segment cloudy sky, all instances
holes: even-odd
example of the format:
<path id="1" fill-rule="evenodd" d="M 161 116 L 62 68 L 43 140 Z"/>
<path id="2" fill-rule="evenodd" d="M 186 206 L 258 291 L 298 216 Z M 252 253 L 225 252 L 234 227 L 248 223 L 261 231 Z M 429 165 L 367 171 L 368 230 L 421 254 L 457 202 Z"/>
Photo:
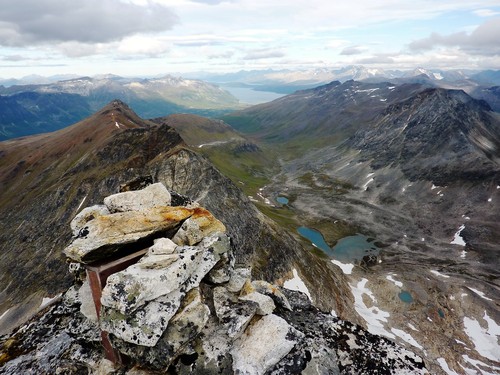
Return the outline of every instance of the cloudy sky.
<path id="1" fill-rule="evenodd" d="M 88 75 L 111 73 L 128 76 L 142 76 L 199 71 L 224 72 L 245 69 L 292 69 L 334 67 L 356 64 L 387 69 L 445 68 L 500 69 L 500 0 L 221 0 L 2 0 L 0 8 L 0 77 L 6 78 L 30 75 L 77 74 Z"/>

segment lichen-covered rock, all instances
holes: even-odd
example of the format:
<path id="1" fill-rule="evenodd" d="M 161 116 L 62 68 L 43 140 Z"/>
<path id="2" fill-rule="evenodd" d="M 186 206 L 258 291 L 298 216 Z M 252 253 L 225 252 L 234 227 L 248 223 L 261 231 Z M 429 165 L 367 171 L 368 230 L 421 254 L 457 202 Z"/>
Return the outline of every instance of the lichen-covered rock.
<path id="1" fill-rule="evenodd" d="M 151 185 L 150 185 L 141 190 L 128 191 L 119 193 L 109 196 L 104 199 L 104 203 L 110 212 L 143 211 L 149 210 L 153 208 L 168 206 L 171 204 L 171 195 L 164 185 L 160 183 L 156 183 Z"/>
<path id="2" fill-rule="evenodd" d="M 193 288 L 197 287 L 201 281 L 219 259 L 219 255 L 213 248 L 219 248 L 218 242 L 225 242 L 223 234 L 217 234 L 206 240 L 213 247 L 178 247 L 175 254 L 165 255 L 153 255 L 143 258 L 141 262 L 113 275 L 108 278 L 108 282 L 102 293 L 101 301 L 103 306 L 101 313 L 101 322 L 102 328 L 127 342 L 139 345 L 154 346 L 158 341 L 167 327 L 169 321 L 177 311 L 185 294 Z M 175 261 L 170 260 L 166 261 L 167 257 L 176 257 Z"/>
<path id="3" fill-rule="evenodd" d="M 230 252 L 221 255 L 221 259 L 219 261 L 210 272 L 206 275 L 206 280 L 214 284 L 220 284 L 227 283 L 230 279 L 233 271 L 234 263 L 234 258 Z"/>
<path id="4" fill-rule="evenodd" d="M 251 279 L 251 268 L 237 268 L 233 270 L 231 277 L 229 281 L 225 287 L 231 292 L 235 293 L 240 292 L 243 287 L 247 281 Z"/>
<path id="5" fill-rule="evenodd" d="M 225 226 L 218 220 L 207 210 L 203 208 L 197 208 L 192 215 L 185 221 L 172 239 L 177 245 L 193 245 L 198 243 L 205 237 L 217 232 L 225 232 L 226 230 Z"/>
<path id="6" fill-rule="evenodd" d="M 207 305 L 202 302 L 201 296 L 198 288 L 194 288 L 188 293 L 182 302 L 182 306 L 174 317 L 170 321 L 167 329 L 161 340 L 165 341 L 172 347 L 173 353 L 172 360 L 179 351 L 179 350 L 192 340 L 202 331 L 210 316 L 210 311 Z"/>
<path id="7" fill-rule="evenodd" d="M 235 338 L 242 334 L 242 333 L 250 321 L 256 313 L 258 307 L 257 303 L 250 301 L 240 301 L 232 293 L 228 292 L 226 288 L 221 286 L 213 289 L 213 301 L 217 317 L 219 318 L 220 324 L 226 328 L 227 335 L 231 338 Z"/>
<path id="8" fill-rule="evenodd" d="M 164 232 L 179 226 L 181 222 L 193 215 L 195 210 L 182 207 L 173 207 L 167 206 L 165 207 L 153 208 L 147 211 L 131 211 L 97 216 L 87 222 L 84 227 L 79 230 L 78 235 L 68 247 L 64 251 L 65 255 L 74 260 L 79 262 L 86 263 L 108 257 L 112 254 L 120 251 L 125 244 L 136 242 L 153 234 L 159 232 Z"/>
<path id="9" fill-rule="evenodd" d="M 281 306 L 288 310 L 292 309 L 290 304 L 286 296 L 281 291 L 278 287 L 263 280 L 256 280 L 251 282 L 251 286 L 252 290 L 250 291 L 255 291 L 262 294 L 266 295 L 272 298 L 276 304 Z M 249 293 L 250 289 L 242 290 L 242 294 Z"/>
<path id="10" fill-rule="evenodd" d="M 276 364 L 289 352 L 304 335 L 293 328 L 284 319 L 272 314 L 263 317 L 253 324 L 248 327 L 244 334 L 235 342 L 231 352 L 233 359 L 233 369 L 235 374 L 248 375 L 262 375 L 269 369 Z"/>
<path id="11" fill-rule="evenodd" d="M 256 302 L 257 308 L 256 313 L 259 315 L 267 315 L 271 314 L 274 310 L 275 306 L 274 302 L 272 298 L 266 295 L 256 292 L 251 292 L 253 293 L 246 294 L 239 297 L 239 300 Z"/>
<path id="12" fill-rule="evenodd" d="M 166 295 L 159 297 L 143 306 L 139 307 L 133 314 L 125 314 L 106 306 L 102 306 L 100 319 L 101 329 L 108 332 L 125 341 L 132 344 L 151 347 L 156 345 L 158 341 L 167 327 L 169 320 L 174 316 L 181 304 L 181 300 L 185 294 L 178 289 Z"/>
<path id="13" fill-rule="evenodd" d="M 175 253 L 163 255 L 148 254 L 137 263 L 120 272 L 114 274 L 109 277 L 102 293 L 101 301 L 102 305 L 112 308 L 123 314 L 129 314 L 147 302 L 168 294 L 184 286 L 184 292 L 188 291 L 188 287 L 196 287 L 194 280 L 200 281 L 213 267 L 219 261 L 220 257 L 212 248 L 199 246 L 200 247 L 178 247 Z M 224 236 L 217 236 L 212 244 L 216 244 L 218 240 L 223 241 Z"/>

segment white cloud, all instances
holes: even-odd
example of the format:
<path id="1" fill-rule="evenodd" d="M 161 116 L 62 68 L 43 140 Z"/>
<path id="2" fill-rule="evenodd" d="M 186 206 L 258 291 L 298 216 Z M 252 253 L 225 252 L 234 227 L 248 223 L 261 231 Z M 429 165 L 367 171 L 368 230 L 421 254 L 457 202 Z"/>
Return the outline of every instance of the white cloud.
<path id="1" fill-rule="evenodd" d="M 68 1 L 46 0 L 23 0 L 21 7 L 19 0 L 3 0 L 0 9 L 0 45 L 9 46 L 25 46 L 56 42 L 102 43 L 119 40 L 127 36 L 139 33 L 163 31 L 169 29 L 176 23 L 177 19 L 173 12 L 164 6 L 148 1 L 146 7 L 117 0 L 76 0 Z"/>
<path id="2" fill-rule="evenodd" d="M 472 12 L 479 17 L 491 17 L 495 16 L 500 15 L 500 12 L 489 9 L 479 9 Z"/>

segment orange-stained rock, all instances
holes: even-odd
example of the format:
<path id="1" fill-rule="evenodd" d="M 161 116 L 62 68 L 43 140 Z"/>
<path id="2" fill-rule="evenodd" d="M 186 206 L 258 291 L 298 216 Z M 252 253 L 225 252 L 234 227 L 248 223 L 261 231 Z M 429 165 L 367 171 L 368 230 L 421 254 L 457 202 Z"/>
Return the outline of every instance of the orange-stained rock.
<path id="1" fill-rule="evenodd" d="M 146 211 L 129 211 L 97 216 L 85 223 L 84 227 L 80 228 L 78 235 L 74 240 L 64 251 L 65 255 L 78 262 L 87 263 L 105 258 L 123 249 L 123 245 L 136 242 L 157 233 L 175 229 L 180 226 L 183 221 L 189 218 L 199 210 L 198 208 L 194 209 L 183 207 L 177 207 L 165 206 L 152 208 Z"/>
<path id="2" fill-rule="evenodd" d="M 200 242 L 205 237 L 217 232 L 225 232 L 226 230 L 224 224 L 217 219 L 207 210 L 200 207 L 193 208 L 193 215 L 183 223 L 181 227 L 172 239 L 177 245 L 187 245 L 191 246 Z"/>

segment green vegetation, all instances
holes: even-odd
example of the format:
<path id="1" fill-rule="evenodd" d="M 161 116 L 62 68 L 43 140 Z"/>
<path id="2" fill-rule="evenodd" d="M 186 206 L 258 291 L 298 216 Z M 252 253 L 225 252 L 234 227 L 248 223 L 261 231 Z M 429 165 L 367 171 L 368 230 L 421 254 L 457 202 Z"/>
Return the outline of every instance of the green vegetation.
<path id="1" fill-rule="evenodd" d="M 346 194 L 350 190 L 356 188 L 350 182 L 340 179 L 331 177 L 325 174 L 320 173 L 316 174 L 311 172 L 308 172 L 299 177 L 299 182 L 305 185 L 310 188 L 317 190 L 325 190 L 330 192 L 333 194 Z"/>

